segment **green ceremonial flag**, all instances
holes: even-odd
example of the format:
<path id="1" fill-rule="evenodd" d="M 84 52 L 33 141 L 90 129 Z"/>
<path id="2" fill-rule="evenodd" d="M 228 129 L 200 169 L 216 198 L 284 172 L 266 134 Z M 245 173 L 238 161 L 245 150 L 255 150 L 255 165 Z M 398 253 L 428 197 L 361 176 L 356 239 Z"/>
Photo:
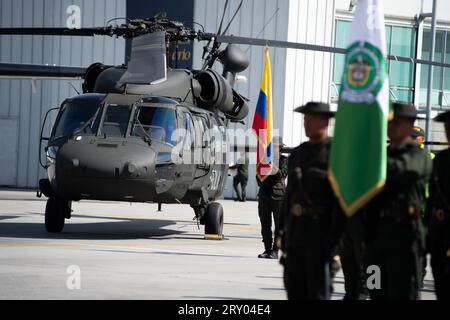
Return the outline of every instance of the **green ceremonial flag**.
<path id="1" fill-rule="evenodd" d="M 389 89 L 387 73 L 386 44 L 383 11 L 381 0 L 359 0 L 357 4 L 349 38 L 336 118 L 334 136 L 331 149 L 330 164 L 328 175 L 333 189 L 346 215 L 350 217 L 376 195 L 384 186 L 386 176 L 387 122 L 389 114 Z"/>

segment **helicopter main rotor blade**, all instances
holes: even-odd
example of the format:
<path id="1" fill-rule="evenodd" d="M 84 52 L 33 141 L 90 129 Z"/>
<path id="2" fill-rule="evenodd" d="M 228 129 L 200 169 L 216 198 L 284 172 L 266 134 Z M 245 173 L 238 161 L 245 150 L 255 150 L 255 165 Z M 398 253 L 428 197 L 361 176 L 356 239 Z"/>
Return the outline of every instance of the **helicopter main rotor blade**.
<path id="1" fill-rule="evenodd" d="M 28 64 L 6 63 L 0 63 L 0 78 L 10 79 L 33 78 L 58 79 L 81 79 L 85 73 L 86 68 L 81 67 L 59 66 L 42 65 Z"/>
<path id="2" fill-rule="evenodd" d="M 216 35 L 217 41 L 224 43 L 229 43 L 245 45 L 265 46 L 278 48 L 297 49 L 309 50 L 316 51 L 334 53 L 345 54 L 347 49 L 334 47 L 292 42 L 275 40 L 264 39 L 245 37 L 234 36 L 220 35 Z M 392 60 L 413 63 L 417 63 L 427 65 L 433 65 L 433 66 L 450 68 L 450 64 L 441 62 L 418 59 L 407 57 L 393 55 L 389 55 L 386 57 L 390 60 Z"/>
<path id="3" fill-rule="evenodd" d="M 345 54 L 347 50 L 340 48 L 332 47 L 293 42 L 255 38 L 235 36 L 217 35 L 217 39 L 219 42 L 228 43 L 247 45 L 263 46 L 294 49 L 312 50 L 325 52 L 340 53 Z"/>
<path id="4" fill-rule="evenodd" d="M 0 28 L 0 35 L 40 35 L 63 36 L 84 36 L 105 35 L 109 35 L 111 32 L 111 28 L 96 27 L 94 28 L 83 28 L 79 29 L 59 28 L 58 27 L 52 28 L 26 27 L 24 28 Z"/>
<path id="5" fill-rule="evenodd" d="M 0 35 L 46 35 L 69 36 L 86 36 L 103 35 L 130 38 L 162 30 L 148 27 L 145 23 L 161 27 L 158 23 L 145 20 L 137 20 L 132 22 L 128 25 L 74 29 L 64 28 L 0 28 Z M 176 28 L 171 37 L 170 41 L 205 40 L 211 41 L 212 39 L 216 43 L 230 43 L 246 45 L 266 46 L 282 48 L 299 49 L 342 54 L 346 54 L 346 49 L 333 47 L 285 41 L 264 39 L 245 37 L 221 35 L 201 32 L 195 32 L 189 29 L 178 30 L 178 25 L 173 26 L 166 21 L 162 21 L 167 28 Z M 392 55 L 388 55 L 388 59 L 398 61 L 450 68 L 450 64 L 446 63 Z M 212 57 L 204 63 L 211 66 L 216 58 Z"/>

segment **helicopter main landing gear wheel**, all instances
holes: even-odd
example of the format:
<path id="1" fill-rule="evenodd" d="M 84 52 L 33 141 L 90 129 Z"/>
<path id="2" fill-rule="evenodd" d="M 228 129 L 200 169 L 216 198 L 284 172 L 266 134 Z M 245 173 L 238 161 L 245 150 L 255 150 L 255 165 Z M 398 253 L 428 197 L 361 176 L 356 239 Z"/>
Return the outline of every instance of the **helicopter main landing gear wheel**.
<path id="1" fill-rule="evenodd" d="M 47 201 L 45 212 L 45 227 L 47 231 L 53 233 L 58 233 L 62 231 L 65 223 L 65 219 L 71 211 L 70 204 L 68 201 L 57 197 L 50 197 Z"/>
<path id="2" fill-rule="evenodd" d="M 223 240 L 223 208 L 221 204 L 216 202 L 211 202 L 213 203 L 208 204 L 204 218 L 205 226 L 205 240 Z"/>

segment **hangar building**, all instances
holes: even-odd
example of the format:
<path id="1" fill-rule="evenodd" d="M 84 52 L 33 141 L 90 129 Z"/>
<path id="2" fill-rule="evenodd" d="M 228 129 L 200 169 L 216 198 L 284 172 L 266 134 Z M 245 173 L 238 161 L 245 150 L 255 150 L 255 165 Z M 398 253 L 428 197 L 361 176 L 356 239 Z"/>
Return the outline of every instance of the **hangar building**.
<path id="1" fill-rule="evenodd" d="M 135 0 L 0 0 L 0 27 L 80 27 L 103 26 L 109 23 L 122 23 L 117 18 L 149 17 L 159 12 L 167 12 L 167 18 L 181 21 L 197 29 L 201 25 L 209 32 L 217 32 L 225 0 L 187 0 L 183 1 L 169 0 L 159 1 Z M 81 89 L 81 80 L 0 79 L 0 186 L 35 188 L 39 178 L 46 174 L 38 164 L 39 154 L 39 131 L 47 110 L 60 105 L 65 98 L 76 95 Z M 349 0 L 244 0 L 242 7 L 227 33 L 236 35 L 345 48 L 353 12 Z M 295 146 L 305 140 L 301 115 L 292 112 L 295 107 L 311 100 L 327 101 L 335 105 L 341 82 L 344 55 L 323 52 L 276 48 L 270 48 L 273 84 L 273 124 L 288 146 Z M 129 53 L 129 45 L 125 40 L 103 37 L 0 36 L 0 62 L 28 63 L 85 67 L 94 62 L 109 64 L 123 64 Z M 418 20 L 419 14 L 431 12 L 432 0 L 384 1 L 388 54 L 429 60 L 430 52 L 430 19 Z M 390 99 L 414 103 L 421 112 L 426 104 L 428 66 L 390 60 Z M 250 98 L 250 111 L 245 125 L 233 123 L 232 128 L 251 129 L 263 68 L 264 48 L 256 46 L 242 46 L 249 56 L 251 64 L 243 74 L 248 80 L 237 84 L 238 91 Z M 435 61 L 450 63 L 450 2 L 443 0 L 437 0 L 437 27 L 435 53 Z M 432 94 L 433 113 L 450 108 L 450 69 L 434 67 Z M 196 43 L 182 47 L 184 67 L 200 68 L 203 44 Z M 254 164 L 250 169 L 248 198 L 256 198 L 257 189 Z M 443 127 L 432 124 L 431 140 L 444 140 Z M 241 0 L 231 0 L 224 21 L 230 19 Z M 225 197 L 232 197 L 232 186 L 229 178 Z M 53 118 L 47 123 L 44 133 L 48 133 Z"/>

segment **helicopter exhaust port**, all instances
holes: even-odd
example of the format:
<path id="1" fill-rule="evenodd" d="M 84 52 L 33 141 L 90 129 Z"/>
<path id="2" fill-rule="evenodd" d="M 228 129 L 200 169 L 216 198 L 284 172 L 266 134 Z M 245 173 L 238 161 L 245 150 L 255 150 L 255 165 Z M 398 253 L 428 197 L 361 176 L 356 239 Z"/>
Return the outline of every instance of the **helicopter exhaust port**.
<path id="1" fill-rule="evenodd" d="M 200 106 L 208 108 L 217 108 L 221 111 L 232 121 L 239 121 L 245 119 L 248 114 L 248 105 L 246 99 L 243 97 L 233 89 L 228 81 L 214 70 L 208 69 L 197 74 L 196 79 L 201 88 L 200 92 L 196 94 Z"/>
<path id="2" fill-rule="evenodd" d="M 198 98 L 202 103 L 208 107 L 214 107 L 220 110 L 225 113 L 231 112 L 233 109 L 233 94 L 232 89 L 229 83 L 220 75 L 215 71 L 210 69 L 205 71 L 200 72 L 196 77 L 196 79 L 199 83 L 201 87 L 201 91 Z"/>

